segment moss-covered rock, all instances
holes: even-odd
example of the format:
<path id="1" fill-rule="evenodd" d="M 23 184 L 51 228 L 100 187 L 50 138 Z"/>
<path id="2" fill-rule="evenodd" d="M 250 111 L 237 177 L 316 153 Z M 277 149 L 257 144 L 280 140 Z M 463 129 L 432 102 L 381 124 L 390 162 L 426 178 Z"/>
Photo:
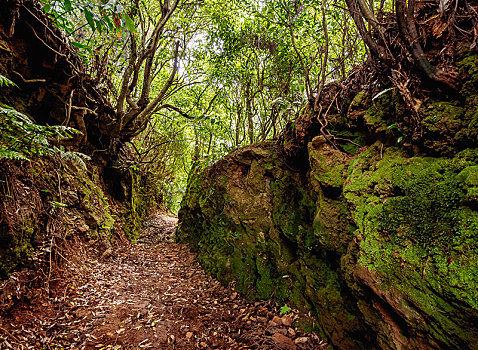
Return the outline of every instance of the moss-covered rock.
<path id="1" fill-rule="evenodd" d="M 349 348 L 355 348 L 374 343 L 374 338 L 367 335 L 355 300 L 344 283 L 340 266 L 340 254 L 334 252 L 334 247 L 340 247 L 344 240 L 351 241 L 354 228 L 347 223 L 346 207 L 336 206 L 337 201 L 324 195 L 319 185 L 315 189 L 307 187 L 309 177 L 322 179 L 326 183 L 339 188 L 341 183 L 329 182 L 330 178 L 321 169 L 327 166 L 318 159 L 316 172 L 306 176 L 289 168 L 285 163 L 280 148 L 271 143 L 240 149 L 212 167 L 192 176 L 179 214 L 180 220 L 177 237 L 181 242 L 189 242 L 193 250 L 197 251 L 199 261 L 207 271 L 223 282 L 235 282 L 237 289 L 252 298 L 275 298 L 283 303 L 290 302 L 299 307 L 316 311 L 322 333 Z M 341 217 L 341 226 L 346 234 L 329 240 L 327 233 L 333 232 L 332 225 L 323 218 L 337 214 Z M 311 147 L 319 147 L 317 140 Z M 322 209 L 321 214 L 317 210 L 318 204 Z M 330 250 L 323 249 L 330 246 Z"/>
<path id="2" fill-rule="evenodd" d="M 471 326 L 478 315 L 478 259 L 477 212 L 469 206 L 469 191 L 473 192 L 473 180 L 477 173 L 476 163 L 469 151 L 461 153 L 450 159 L 423 157 L 406 158 L 394 149 L 386 150 L 380 159 L 380 148 L 374 145 L 351 162 L 349 180 L 344 189 L 344 196 L 353 205 L 352 214 L 357 225 L 356 238 L 360 248 L 359 253 L 354 255 L 358 263 L 346 267 L 353 276 L 349 283 L 360 299 L 365 300 L 371 297 L 381 299 L 380 303 L 361 303 L 361 311 L 368 318 L 367 322 L 381 336 L 379 340 L 383 348 L 387 344 L 396 344 L 396 348 L 423 348 L 428 342 L 437 348 L 454 348 L 471 345 L 478 334 L 475 328 Z M 393 321 L 385 324 L 374 322 L 387 316 Z M 387 334 L 386 330 L 391 327 L 393 331 Z"/>
<path id="3" fill-rule="evenodd" d="M 306 176 L 288 167 L 278 147 L 272 144 L 255 145 L 238 150 L 215 165 L 192 176 L 180 213 L 179 240 L 190 243 L 204 268 L 223 282 L 235 282 L 238 289 L 251 298 L 272 298 L 314 311 L 319 324 L 319 330 L 339 348 L 374 348 L 407 349 L 472 347 L 478 334 L 474 324 L 478 315 L 478 236 L 477 187 L 478 183 L 477 150 L 465 150 L 450 158 L 412 157 L 397 147 L 385 147 L 379 142 L 352 157 L 329 146 L 322 137 L 317 137 L 308 146 L 310 169 Z"/>

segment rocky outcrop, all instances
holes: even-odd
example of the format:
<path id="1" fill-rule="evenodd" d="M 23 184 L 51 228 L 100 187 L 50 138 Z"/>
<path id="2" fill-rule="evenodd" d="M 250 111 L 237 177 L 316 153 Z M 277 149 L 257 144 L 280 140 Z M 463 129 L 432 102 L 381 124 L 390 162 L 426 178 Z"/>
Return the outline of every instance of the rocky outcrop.
<path id="1" fill-rule="evenodd" d="M 289 161 L 281 146 L 274 143 L 257 144 L 236 150 L 209 168 L 197 171 L 191 178 L 179 215 L 178 240 L 189 243 L 206 271 L 225 283 L 234 282 L 238 290 L 252 298 L 273 298 L 314 312 L 321 332 L 339 349 L 441 349 L 450 348 L 477 349 L 478 295 L 478 153 L 476 146 L 476 85 L 468 84 L 474 78 L 469 76 L 461 91 L 462 100 L 444 101 L 426 100 L 421 107 L 423 131 L 429 136 L 419 147 L 396 142 L 399 134 L 407 136 L 407 129 L 396 130 L 393 125 L 404 112 L 398 105 L 401 101 L 392 93 L 388 94 L 388 103 L 367 101 L 367 91 L 357 95 L 343 119 L 363 146 L 334 147 L 322 136 L 311 137 L 307 144 L 308 161 L 304 164 Z M 477 56 L 469 56 L 458 65 L 476 66 Z"/>
<path id="2" fill-rule="evenodd" d="M 72 240 L 80 238 L 95 242 L 104 250 L 110 248 L 110 241 L 114 232 L 124 235 L 118 225 L 115 226 L 115 217 L 119 210 L 113 208 L 111 199 L 104 194 L 98 174 L 90 173 L 79 165 L 54 158 L 46 158 L 28 162 L 3 160 L 1 164 L 4 172 L 0 176 L 0 197 L 2 205 L 0 209 L 0 241 L 2 242 L 0 250 L 0 280 L 7 278 L 10 273 L 23 267 L 31 267 L 44 257 L 50 261 L 53 248 L 60 245 L 66 240 Z"/>

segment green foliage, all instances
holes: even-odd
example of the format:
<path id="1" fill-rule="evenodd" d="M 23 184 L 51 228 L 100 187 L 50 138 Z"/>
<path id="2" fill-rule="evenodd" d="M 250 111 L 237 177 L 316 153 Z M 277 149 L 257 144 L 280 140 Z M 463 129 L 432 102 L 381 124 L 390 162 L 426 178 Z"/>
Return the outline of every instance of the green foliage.
<path id="1" fill-rule="evenodd" d="M 73 151 L 69 151 L 65 150 L 64 146 L 60 146 L 60 148 L 53 146 L 52 151 L 56 154 L 62 159 L 72 161 L 76 163 L 86 170 L 87 168 L 85 161 L 85 160 L 88 161 L 92 159 L 89 156 L 84 154 L 80 152 Z"/>
<path id="2" fill-rule="evenodd" d="M 63 146 L 58 147 L 50 143 L 54 140 L 60 140 L 71 137 L 80 132 L 73 128 L 59 125 L 47 126 L 40 125 L 35 123 L 26 115 L 9 106 L 0 104 L 0 158 L 20 160 L 29 160 L 30 157 L 37 157 L 57 154 L 63 159 L 71 160 L 76 162 L 86 169 L 86 165 L 84 160 L 90 160 L 90 157 L 79 152 L 66 151 Z M 14 83 L 0 74 L 0 85 L 5 86 L 5 85 L 14 86 Z"/>
<path id="3" fill-rule="evenodd" d="M 94 55 L 94 50 L 102 44 L 101 34 L 115 32 L 118 38 L 122 37 L 122 32 L 126 31 L 132 33 L 136 33 L 136 27 L 134 22 L 128 14 L 125 8 L 124 1 L 118 0 L 111 0 L 98 2 L 85 0 L 41 0 L 44 3 L 43 10 L 49 14 L 55 25 L 67 35 L 73 38 L 71 44 L 80 49 L 80 54 L 86 61 Z M 88 27 L 90 32 L 86 31 L 84 27 Z M 96 33 L 100 37 L 95 37 Z"/>
<path id="4" fill-rule="evenodd" d="M 206 32 L 207 71 L 212 84 L 222 86 L 222 99 L 217 101 L 227 112 L 227 120 L 236 132 L 234 145 L 246 144 L 276 136 L 285 125 L 296 117 L 307 100 L 310 89 L 316 90 L 325 75 L 329 80 L 342 79 L 356 60 L 362 58 L 362 48 L 356 38 L 353 28 L 344 27 L 345 13 L 337 7 L 321 8 L 321 3 L 309 1 L 287 2 L 280 3 L 276 1 L 236 1 L 226 5 L 217 0 L 204 9 L 211 18 L 211 26 Z M 323 52 L 327 50 L 321 17 L 324 13 L 329 31 L 329 46 L 334 48 L 329 51 L 329 60 L 324 61 Z M 350 56 L 344 56 L 344 52 L 348 52 Z"/>
<path id="5" fill-rule="evenodd" d="M 14 82 L 2 75 L 0 75 L 0 87 L 5 86 L 12 86 L 16 87 L 17 86 Z"/>
<path id="6" fill-rule="evenodd" d="M 170 90 L 156 110 L 147 129 L 132 141 L 139 154 L 134 166 L 146 173 L 157 172 L 157 188 L 162 191 L 171 209 L 177 210 L 189 174 L 193 166 L 209 166 L 236 147 L 277 137 L 285 126 L 297 117 L 312 95 L 310 90 L 316 91 L 323 82 L 343 79 L 351 68 L 363 58 L 365 52 L 353 26 L 349 25 L 345 5 L 333 6 L 308 0 L 295 2 L 206 0 L 202 2 L 181 2 L 160 32 L 157 45 L 158 49 L 152 62 L 150 98 L 159 94 L 170 73 L 171 49 L 178 42 L 180 68 Z M 167 3 L 156 1 L 131 3 L 123 0 L 112 0 L 97 2 L 89 0 L 43 0 L 45 12 L 49 13 L 55 24 L 68 35 L 87 63 L 87 68 L 100 86 L 109 90 L 112 104 L 116 104 L 123 86 L 131 86 L 131 98 L 138 102 L 144 82 L 141 75 L 145 68 L 145 61 L 138 61 L 135 74 L 123 81 L 131 57 L 141 57 L 153 39 L 151 35 Z M 328 38 L 324 32 L 324 24 L 328 29 Z M 328 61 L 324 57 L 324 51 L 328 51 Z M 160 146 L 151 148 L 152 142 Z"/>
<path id="7" fill-rule="evenodd" d="M 51 201 L 49 202 L 53 207 L 60 208 L 64 208 L 69 206 L 67 204 L 55 201 Z"/>
<path id="8" fill-rule="evenodd" d="M 31 156 L 42 156 L 48 154 L 53 154 L 59 150 L 50 145 L 49 139 L 70 137 L 78 131 L 72 128 L 64 126 L 44 126 L 36 124 L 28 117 L 24 114 L 19 112 L 13 108 L 5 105 L 0 105 L 0 158 L 19 159 L 27 159 Z"/>
<path id="9" fill-rule="evenodd" d="M 64 31 L 68 35 L 72 35 L 81 28 L 88 25 L 92 32 L 98 31 L 100 34 L 104 31 L 112 31 L 116 30 L 119 34 L 124 27 L 132 33 L 135 33 L 135 25 L 133 21 L 127 13 L 124 6 L 120 0 L 111 0 L 99 2 L 93 2 L 82 0 L 43 0 L 44 4 L 43 9 L 46 13 L 50 14 L 56 26 Z M 86 23 L 81 22 L 81 17 L 83 17 Z"/>
<path id="10" fill-rule="evenodd" d="M 292 308 L 291 308 L 286 304 L 280 308 L 280 316 L 286 315 L 287 314 L 291 312 L 292 310 Z"/>
<path id="11" fill-rule="evenodd" d="M 168 99 L 169 103 L 188 113 L 189 119 L 175 111 L 163 109 L 155 115 L 152 123 L 165 142 L 170 141 L 166 147 L 173 147 L 178 150 L 169 154 L 179 158 L 167 160 L 176 176 L 174 186 L 169 186 L 177 199 L 184 191 L 185 183 L 192 166 L 207 167 L 235 148 L 254 142 L 263 141 L 278 136 L 285 125 L 297 117 L 308 99 L 305 88 L 307 74 L 315 90 L 322 77 L 321 66 L 325 64 L 324 74 L 327 80 L 341 80 L 355 63 L 364 56 L 363 44 L 357 38 L 354 27 L 347 25 L 346 12 L 338 7 L 321 8 L 319 3 L 311 1 L 287 2 L 284 9 L 278 2 L 209 0 L 195 8 L 196 14 L 191 17 L 189 7 L 181 8 L 173 19 L 175 33 L 189 42 L 184 52 L 184 70 L 181 74 L 180 84 L 190 84 Z M 325 37 L 320 19 L 324 11 L 329 31 L 329 59 L 326 64 L 322 61 L 325 48 Z M 286 18 L 293 10 L 298 12 L 292 23 L 293 37 Z M 192 28 L 196 30 L 192 36 L 184 35 L 183 31 L 193 32 Z M 139 144 L 143 135 L 150 135 L 148 130 L 137 139 Z M 302 59 L 307 67 L 306 73 L 301 65 Z M 298 51 L 293 50 L 293 39 Z"/>

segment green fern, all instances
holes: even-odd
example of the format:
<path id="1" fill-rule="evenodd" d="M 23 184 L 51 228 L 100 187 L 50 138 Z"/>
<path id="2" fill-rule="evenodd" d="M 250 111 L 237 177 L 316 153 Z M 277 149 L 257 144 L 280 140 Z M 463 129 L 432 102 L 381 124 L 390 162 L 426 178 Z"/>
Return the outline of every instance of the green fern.
<path id="1" fill-rule="evenodd" d="M 27 157 L 20 153 L 12 150 L 7 149 L 3 147 L 0 147 L 0 159 L 3 158 L 7 159 L 20 160 L 25 160 L 29 161 L 29 159 Z"/>
<path id="2" fill-rule="evenodd" d="M 291 312 L 292 310 L 292 308 L 291 308 L 286 304 L 280 308 L 280 316 L 283 316 Z"/>
<path id="3" fill-rule="evenodd" d="M 60 125 L 53 125 L 55 126 L 50 126 L 49 128 L 52 132 L 56 134 L 56 136 L 63 137 L 72 137 L 76 134 L 81 134 L 81 132 L 71 127 Z"/>
<path id="4" fill-rule="evenodd" d="M 9 106 L 5 105 L 0 105 L 0 114 L 4 115 L 8 118 L 12 120 L 12 122 L 16 123 L 20 125 L 33 123 L 31 119 L 29 117 L 13 108 Z"/>
<path id="5" fill-rule="evenodd" d="M 12 81 L 4 76 L 0 74 L 0 86 L 12 86 L 17 87 L 17 85 Z"/>
<path id="6" fill-rule="evenodd" d="M 0 104 L 0 159 L 28 160 L 33 156 L 38 157 L 46 155 L 51 155 L 58 154 L 60 158 L 76 162 L 81 166 L 86 169 L 86 165 L 85 160 L 90 160 L 89 156 L 79 152 L 66 151 L 62 145 L 60 148 L 51 145 L 49 140 L 70 138 L 81 132 L 71 127 L 59 125 L 51 126 L 47 126 L 36 124 L 30 117 L 7 105 Z M 13 82 L 4 76 L 0 74 L 0 86 L 16 86 Z"/>
<path id="7" fill-rule="evenodd" d="M 70 151 L 66 151 L 63 146 L 60 146 L 60 148 L 54 147 L 54 152 L 58 154 L 59 155 L 61 159 L 63 159 L 75 162 L 85 169 L 86 171 L 87 167 L 85 161 L 86 160 L 92 160 L 89 156 L 84 154 L 80 152 Z"/>

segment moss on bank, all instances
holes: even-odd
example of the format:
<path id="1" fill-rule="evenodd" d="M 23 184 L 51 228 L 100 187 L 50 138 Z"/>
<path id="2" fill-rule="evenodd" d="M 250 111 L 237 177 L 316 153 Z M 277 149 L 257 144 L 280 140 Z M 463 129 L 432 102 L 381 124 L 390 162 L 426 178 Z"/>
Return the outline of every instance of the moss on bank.
<path id="1" fill-rule="evenodd" d="M 322 205 L 324 214 L 336 207 L 327 203 L 323 195 L 306 188 L 307 178 L 291 170 L 281 160 L 279 149 L 272 144 L 264 144 L 258 147 L 241 150 L 211 169 L 195 174 L 190 180 L 180 213 L 179 240 L 190 244 L 193 250 L 198 253 L 198 259 L 205 270 L 225 283 L 234 282 L 237 289 L 249 297 L 264 299 L 274 298 L 281 303 L 291 302 L 296 306 L 314 311 L 319 320 L 319 329 L 321 333 L 353 348 L 359 347 L 363 344 L 373 344 L 374 340 L 366 334 L 360 324 L 361 318 L 357 307 L 349 300 L 353 298 L 342 282 L 339 255 L 332 251 L 323 251 L 325 233 L 331 229 L 328 224 L 320 225 L 317 213 L 317 205 Z M 352 337 L 348 332 L 357 332 Z"/>
<path id="2" fill-rule="evenodd" d="M 33 253 L 45 240 L 50 241 L 52 236 L 58 239 L 68 239 L 74 236 L 82 237 L 107 247 L 110 245 L 115 223 L 110 204 L 110 200 L 103 192 L 98 175 L 88 172 L 84 169 L 74 164 L 63 163 L 56 159 L 45 159 L 34 160 L 30 163 L 8 161 L 4 163 L 5 170 L 0 179 L 0 198 L 4 205 L 1 210 L 0 237 L 1 242 L 0 255 L 0 279 L 6 279 L 10 273 L 21 268 L 31 266 Z"/>
<path id="3" fill-rule="evenodd" d="M 403 335 L 411 330 L 424 336 L 428 335 L 441 347 L 469 346 L 478 333 L 471 325 L 478 314 L 478 236 L 478 214 L 472 194 L 476 192 L 477 160 L 477 150 L 466 150 L 449 159 L 445 158 L 417 157 L 407 158 L 397 149 L 391 148 L 382 153 L 379 145 L 374 145 L 352 161 L 349 167 L 350 174 L 343 195 L 353 206 L 352 214 L 357 225 L 356 238 L 359 244 L 358 264 L 374 274 L 373 282 L 402 300 L 420 317 L 426 317 L 426 322 L 415 317 L 407 317 L 405 311 L 400 318 L 404 324 L 399 329 Z M 402 310 L 404 306 L 394 303 L 393 307 Z M 356 271 L 358 266 L 347 266 Z M 360 295 L 365 298 L 365 291 Z"/>

